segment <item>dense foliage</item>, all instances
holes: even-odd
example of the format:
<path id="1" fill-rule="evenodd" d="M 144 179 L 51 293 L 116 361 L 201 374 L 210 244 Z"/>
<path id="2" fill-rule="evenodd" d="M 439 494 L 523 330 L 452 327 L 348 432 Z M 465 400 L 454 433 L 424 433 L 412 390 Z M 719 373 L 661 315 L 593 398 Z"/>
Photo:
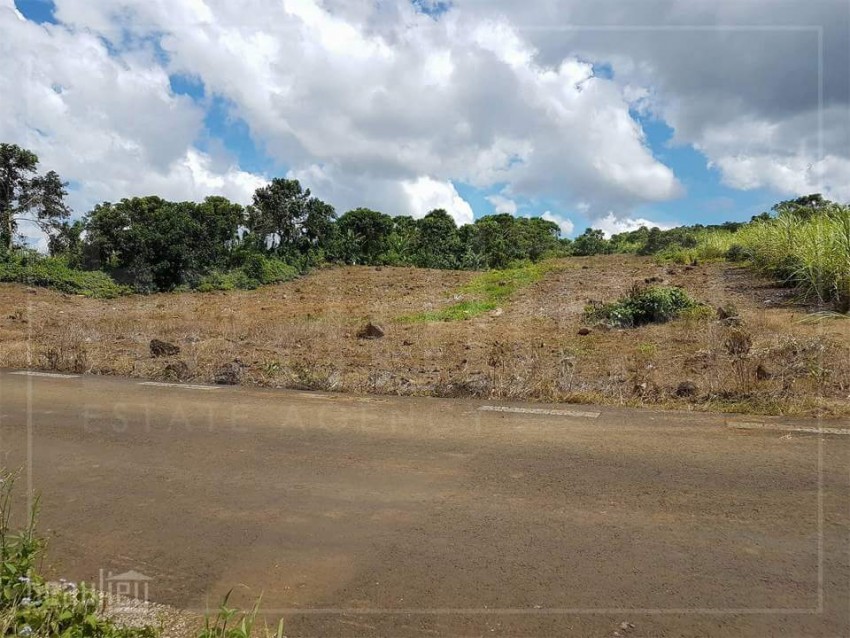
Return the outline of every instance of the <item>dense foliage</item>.
<path id="1" fill-rule="evenodd" d="M 65 186 L 54 172 L 37 175 L 38 157 L 15 145 L 0 144 L 0 281 L 16 281 L 53 287 L 66 292 L 109 297 L 125 291 L 148 292 L 193 289 L 202 291 L 244 289 L 288 280 L 320 263 L 410 266 L 443 269 L 501 270 L 553 256 L 633 253 L 686 264 L 714 258 L 745 262 L 799 290 L 803 297 L 822 303 L 833 303 L 842 313 L 850 310 L 850 210 L 817 194 L 784 201 L 747 222 L 732 222 L 713 226 L 693 225 L 666 230 L 645 227 L 607 237 L 601 230 L 588 228 L 573 241 L 559 237 L 558 225 L 540 218 L 518 218 L 508 214 L 489 215 L 459 227 L 444 209 L 433 210 L 419 220 L 358 207 L 337 217 L 336 211 L 293 179 L 276 178 L 256 191 L 247 208 L 216 195 L 199 202 L 171 202 L 156 196 L 126 198 L 116 203 L 102 202 L 81 219 L 69 222 L 70 211 L 64 203 Z M 50 259 L 15 246 L 19 222 L 33 222 L 47 235 Z"/>
<path id="2" fill-rule="evenodd" d="M 0 235 L 7 244 L 0 257 L 0 280 L 46 285 L 68 292 L 111 297 L 125 289 L 143 293 L 184 289 L 209 290 L 247 289 L 291 279 L 313 266 L 324 262 L 369 265 L 401 265 L 445 269 L 505 268 L 517 261 L 537 261 L 547 256 L 565 254 L 570 241 L 560 239 L 557 224 L 540 219 L 518 219 L 510 215 L 491 215 L 459 228 L 446 210 L 435 209 L 421 219 L 390 215 L 362 207 L 337 217 L 336 211 L 295 180 L 278 178 L 255 191 L 251 204 L 245 208 L 222 197 L 208 197 L 202 202 L 172 202 L 156 196 L 136 197 L 98 204 L 81 219 L 69 223 L 64 186 L 54 172 L 43 178 L 36 176 L 37 156 L 16 146 L 1 145 L 0 184 Z M 41 258 L 12 244 L 19 219 L 29 211 L 47 235 L 51 258 Z"/>

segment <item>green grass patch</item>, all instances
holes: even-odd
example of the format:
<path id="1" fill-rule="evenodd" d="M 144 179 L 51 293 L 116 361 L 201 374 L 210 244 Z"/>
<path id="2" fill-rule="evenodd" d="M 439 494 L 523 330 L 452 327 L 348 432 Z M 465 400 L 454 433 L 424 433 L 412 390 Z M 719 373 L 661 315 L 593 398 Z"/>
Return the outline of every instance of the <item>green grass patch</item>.
<path id="1" fill-rule="evenodd" d="M 460 288 L 455 294 L 463 296 L 462 300 L 439 310 L 425 312 L 401 317 L 400 321 L 409 323 L 465 320 L 473 318 L 494 310 L 507 301 L 518 291 L 540 280 L 548 272 L 557 267 L 551 262 L 542 262 L 535 264 L 525 264 L 502 270 L 493 270 L 482 273 Z"/>
<path id="2" fill-rule="evenodd" d="M 9 282 L 49 288 L 70 294 L 76 294 L 98 298 L 113 298 L 131 292 L 129 288 L 118 284 L 106 273 L 99 271 L 84 271 L 71 268 L 64 259 L 56 257 L 47 257 L 32 253 L 12 255 L 0 261 L 0 282 Z"/>

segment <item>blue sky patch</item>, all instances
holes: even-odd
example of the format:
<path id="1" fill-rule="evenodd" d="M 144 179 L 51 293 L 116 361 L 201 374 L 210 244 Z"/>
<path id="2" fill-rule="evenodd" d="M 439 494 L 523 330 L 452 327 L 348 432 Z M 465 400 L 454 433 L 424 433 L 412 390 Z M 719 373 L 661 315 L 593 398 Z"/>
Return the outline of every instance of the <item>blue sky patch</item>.
<path id="1" fill-rule="evenodd" d="M 15 0 L 15 5 L 18 10 L 26 19 L 39 24 L 49 23 L 50 24 L 56 24 L 55 15 L 55 3 L 51 0 Z"/>

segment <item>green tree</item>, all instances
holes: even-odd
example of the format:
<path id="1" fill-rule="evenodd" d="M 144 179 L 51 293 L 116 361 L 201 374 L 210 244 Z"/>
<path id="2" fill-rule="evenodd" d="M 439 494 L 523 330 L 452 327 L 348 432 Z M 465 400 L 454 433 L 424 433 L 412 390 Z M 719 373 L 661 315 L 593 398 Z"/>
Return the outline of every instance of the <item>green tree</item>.
<path id="1" fill-rule="evenodd" d="M 329 247 L 334 235 L 335 229 L 334 222 L 336 218 L 335 209 L 330 205 L 317 198 L 313 197 L 305 203 L 305 215 L 302 225 L 300 243 L 304 252 L 322 252 Z"/>
<path id="2" fill-rule="evenodd" d="M 298 248 L 302 234 L 302 227 L 307 215 L 307 206 L 311 194 L 309 189 L 303 189 L 299 181 L 281 178 L 274 178 L 271 183 L 256 190 L 253 196 L 252 205 L 248 207 L 246 226 L 251 233 L 257 236 L 270 251 L 282 254 Z"/>
<path id="3" fill-rule="evenodd" d="M 0 250 L 8 251 L 12 247 L 20 222 L 32 223 L 49 236 L 55 234 L 61 226 L 62 222 L 70 217 L 70 211 L 63 199 L 67 194 L 64 184 L 56 172 L 50 171 L 42 176 L 37 174 L 38 159 L 37 155 L 16 145 L 1 143 L 0 148 Z"/>
<path id="4" fill-rule="evenodd" d="M 388 215 L 366 208 L 358 208 L 347 212 L 341 216 L 337 223 L 337 228 L 339 241 L 336 252 L 338 257 L 347 263 L 355 264 L 376 265 L 384 263 L 385 254 L 389 247 L 389 238 L 393 230 L 393 218 Z"/>
<path id="5" fill-rule="evenodd" d="M 572 250 L 574 255 L 581 256 L 588 256 L 602 254 L 609 252 L 609 245 L 602 230 L 596 229 L 588 228 L 572 242 Z"/>
<path id="6" fill-rule="evenodd" d="M 415 246 L 417 245 L 419 232 L 418 222 L 410 216 L 396 216 L 392 218 L 393 228 L 387 240 L 386 262 L 391 265 L 412 265 L 414 261 Z"/>
<path id="7" fill-rule="evenodd" d="M 770 209 L 777 215 L 796 215 L 802 219 L 806 219 L 823 212 L 829 209 L 833 202 L 826 200 L 821 194 L 817 193 L 779 202 Z"/>
<path id="8" fill-rule="evenodd" d="M 212 270 L 225 268 L 237 240 L 237 231 L 243 219 L 243 208 L 221 197 L 210 197 L 200 204 L 192 202 L 169 202 L 157 197 L 142 197 L 121 200 L 118 204 L 102 203 L 86 216 L 86 236 L 83 250 L 86 267 L 106 270 L 119 280 L 133 285 L 140 291 L 170 290 L 182 284 L 191 284 Z"/>
<path id="9" fill-rule="evenodd" d="M 83 220 L 76 220 L 72 222 L 65 221 L 58 225 L 56 232 L 48 237 L 48 251 L 51 256 L 58 256 L 63 255 L 67 257 L 70 265 L 78 267 L 83 243 L 83 233 L 85 230 L 85 225 Z"/>
<path id="10" fill-rule="evenodd" d="M 443 209 L 435 209 L 416 222 L 417 238 L 414 248 L 414 264 L 419 267 L 427 268 L 450 269 L 457 268 L 461 250 L 461 243 L 456 224 L 453 218 Z"/>
<path id="11" fill-rule="evenodd" d="M 517 243 L 528 259 L 536 262 L 548 255 L 558 253 L 560 229 L 556 223 L 537 217 L 531 218 L 520 218 L 516 220 L 516 229 L 519 236 Z"/>

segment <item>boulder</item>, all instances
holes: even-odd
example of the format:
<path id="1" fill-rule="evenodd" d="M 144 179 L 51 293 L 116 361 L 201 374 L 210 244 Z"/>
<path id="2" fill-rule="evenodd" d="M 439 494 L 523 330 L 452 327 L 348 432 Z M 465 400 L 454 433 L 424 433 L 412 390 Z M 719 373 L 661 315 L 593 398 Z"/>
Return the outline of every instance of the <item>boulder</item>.
<path id="1" fill-rule="evenodd" d="M 763 381 L 772 379 L 774 375 L 764 365 L 760 363 L 757 367 L 755 373 L 756 377 L 759 381 Z"/>
<path id="2" fill-rule="evenodd" d="M 379 326 L 370 322 L 369 322 L 361 328 L 357 333 L 357 337 L 361 339 L 378 339 L 384 337 L 385 331 Z"/>
<path id="3" fill-rule="evenodd" d="M 153 357 L 174 356 L 180 353 L 180 349 L 177 345 L 157 339 L 152 339 L 150 342 L 150 352 Z"/>
<path id="4" fill-rule="evenodd" d="M 581 336 L 585 336 L 589 335 L 593 332 L 592 331 L 589 327 L 583 327 L 578 330 L 577 334 Z"/>
<path id="5" fill-rule="evenodd" d="M 675 392 L 676 396 L 684 398 L 695 397 L 698 393 L 698 386 L 692 381 L 687 380 L 680 383 L 677 387 Z"/>
<path id="6" fill-rule="evenodd" d="M 221 385 L 237 385 L 240 383 L 242 376 L 242 366 L 237 362 L 231 362 L 220 367 L 216 372 L 214 378 L 215 383 Z"/>
<path id="7" fill-rule="evenodd" d="M 164 369 L 164 374 L 167 378 L 181 380 L 188 378 L 189 374 L 189 366 L 183 361 L 177 360 L 168 363 Z"/>

